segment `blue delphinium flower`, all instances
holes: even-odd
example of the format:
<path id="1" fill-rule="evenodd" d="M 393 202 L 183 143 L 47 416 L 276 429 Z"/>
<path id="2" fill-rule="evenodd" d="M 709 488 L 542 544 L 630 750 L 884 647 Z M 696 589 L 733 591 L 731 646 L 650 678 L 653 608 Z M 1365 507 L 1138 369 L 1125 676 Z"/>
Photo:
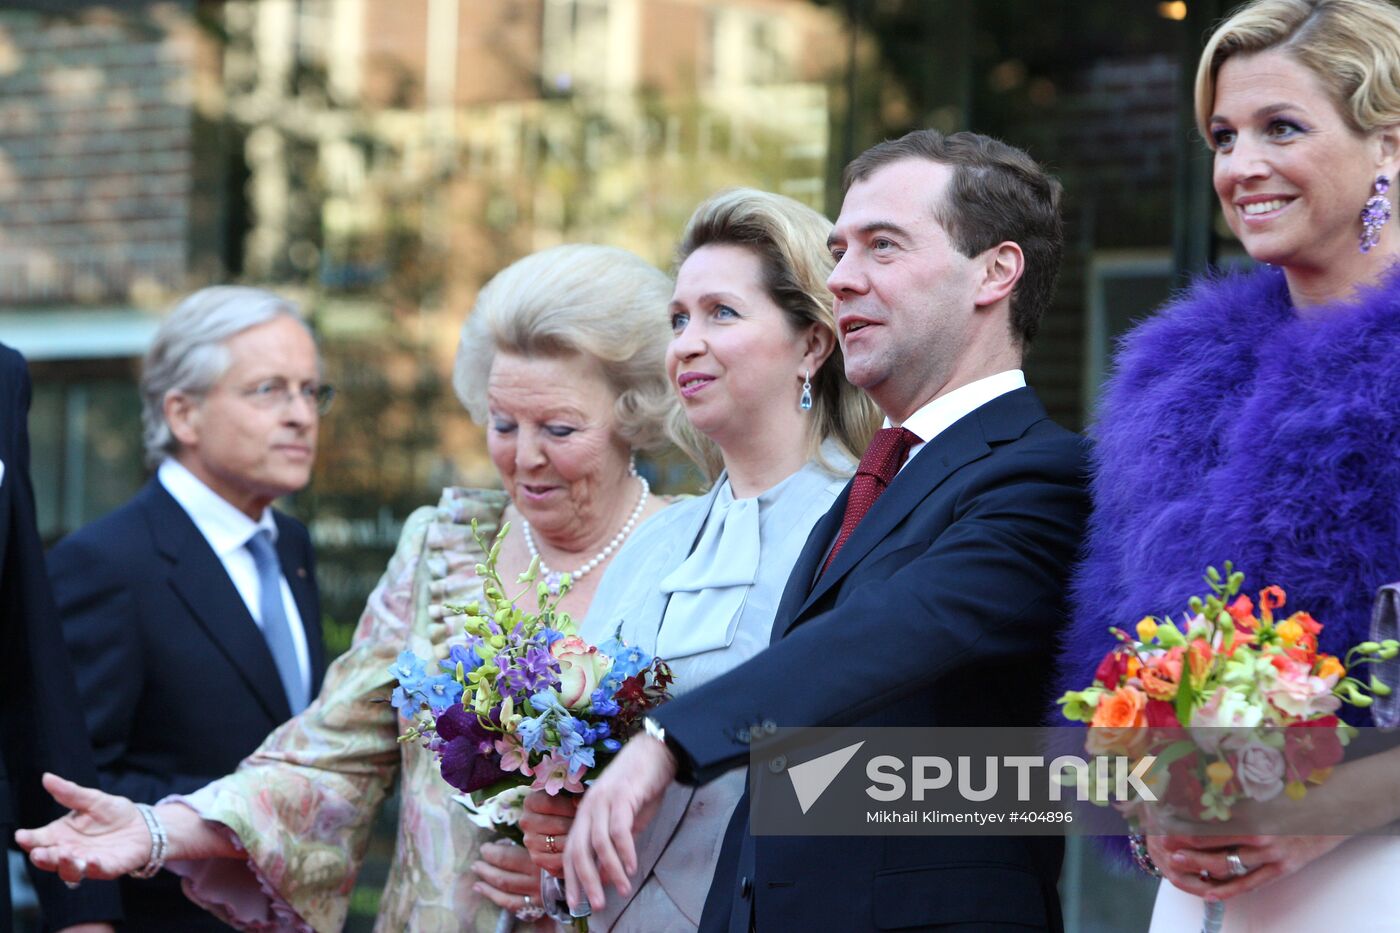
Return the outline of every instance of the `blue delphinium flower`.
<path id="1" fill-rule="evenodd" d="M 481 658 L 475 651 L 476 644 L 480 644 L 481 640 L 477 638 L 470 638 L 467 645 L 455 645 L 450 649 L 448 657 L 440 662 L 443 669 L 451 673 L 455 673 L 458 663 L 462 665 L 464 672 L 469 672 L 475 670 L 483 663 Z"/>
<path id="2" fill-rule="evenodd" d="M 591 695 L 591 710 L 593 714 L 606 717 L 616 715 L 620 708 L 613 698 L 612 694 L 604 689 L 600 688 L 593 691 Z"/>
<path id="3" fill-rule="evenodd" d="M 522 719 L 517 729 L 522 745 L 529 751 L 540 752 L 544 751 L 544 733 L 546 714 L 535 717 Z"/>
<path id="4" fill-rule="evenodd" d="M 391 705 L 400 715 L 411 720 L 421 707 L 422 703 L 420 696 L 416 693 L 407 692 L 403 687 L 399 686 L 394 688 L 391 695 Z"/>
<path id="5" fill-rule="evenodd" d="M 427 700 L 422 691 L 427 677 L 423 661 L 411 651 L 404 650 L 389 669 L 390 675 L 400 682 L 391 695 L 391 704 L 402 716 L 411 717 Z"/>
<path id="6" fill-rule="evenodd" d="M 569 771 L 574 771 L 591 769 L 595 763 L 595 750 L 590 747 L 579 747 L 568 755 L 569 765 Z"/>
<path id="7" fill-rule="evenodd" d="M 625 679 L 632 677 L 645 670 L 651 665 L 654 659 L 639 648 L 626 646 L 619 638 L 615 637 L 599 646 L 599 650 L 613 659 L 613 664 L 608 674 L 601 680 L 599 685 L 610 697 L 616 693 Z"/>
<path id="8" fill-rule="evenodd" d="M 613 658 L 613 665 L 611 672 L 619 675 L 619 681 L 635 675 L 648 667 L 652 662 L 652 657 L 638 647 L 628 646 L 618 638 L 613 638 L 599 646 L 599 651 Z"/>
<path id="9" fill-rule="evenodd" d="M 425 678 L 422 682 L 421 691 L 435 716 L 439 715 L 452 706 L 460 701 L 463 691 L 462 685 L 450 674 L 444 673 L 434 676 Z"/>
<path id="10" fill-rule="evenodd" d="M 390 669 L 390 674 L 394 677 L 408 690 L 416 690 L 418 684 L 426 675 L 423 661 L 410 650 L 405 650 L 398 657 Z"/>
<path id="11" fill-rule="evenodd" d="M 562 705 L 557 695 L 551 690 L 542 690 L 530 696 L 530 702 L 534 709 L 541 715 L 548 713 L 567 716 L 568 712 Z"/>
<path id="12" fill-rule="evenodd" d="M 620 750 L 622 746 L 621 742 L 612 738 L 607 738 L 602 743 L 604 749 L 610 752 L 616 752 Z"/>
<path id="13" fill-rule="evenodd" d="M 565 754 L 569 754 L 583 744 L 583 736 L 580 728 L 582 724 L 571 716 L 566 714 L 557 718 L 556 727 L 558 731 L 560 749 Z M 581 728 L 586 729 L 586 725 Z"/>

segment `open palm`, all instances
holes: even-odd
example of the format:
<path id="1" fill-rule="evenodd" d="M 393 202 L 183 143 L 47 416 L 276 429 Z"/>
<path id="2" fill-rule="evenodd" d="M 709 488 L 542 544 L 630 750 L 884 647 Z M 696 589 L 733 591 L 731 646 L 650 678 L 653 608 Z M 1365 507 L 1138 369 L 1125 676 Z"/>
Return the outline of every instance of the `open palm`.
<path id="1" fill-rule="evenodd" d="M 44 774 L 43 785 L 57 802 L 71 810 L 67 815 L 40 828 L 16 832 L 16 840 L 38 868 L 56 872 L 66 881 L 79 881 L 84 878 L 109 879 L 124 875 L 145 865 L 151 852 L 151 835 L 133 801 L 79 785 L 52 774 Z"/>

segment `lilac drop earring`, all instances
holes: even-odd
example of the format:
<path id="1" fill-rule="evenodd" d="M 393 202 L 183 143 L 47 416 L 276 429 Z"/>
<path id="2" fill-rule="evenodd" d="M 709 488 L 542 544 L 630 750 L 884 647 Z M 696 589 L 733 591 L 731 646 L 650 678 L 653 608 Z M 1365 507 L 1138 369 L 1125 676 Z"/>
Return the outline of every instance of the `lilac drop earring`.
<path id="1" fill-rule="evenodd" d="M 1374 183 L 1374 193 L 1367 201 L 1361 213 L 1362 230 L 1359 247 L 1361 253 L 1367 253 L 1378 243 L 1381 230 L 1392 217 L 1392 209 L 1387 194 L 1391 180 L 1385 175 L 1378 175 Z"/>

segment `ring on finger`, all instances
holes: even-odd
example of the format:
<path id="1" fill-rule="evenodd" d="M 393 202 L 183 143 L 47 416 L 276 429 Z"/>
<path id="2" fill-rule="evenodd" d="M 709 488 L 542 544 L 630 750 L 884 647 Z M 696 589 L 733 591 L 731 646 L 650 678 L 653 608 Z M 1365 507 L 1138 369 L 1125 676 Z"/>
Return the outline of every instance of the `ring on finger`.
<path id="1" fill-rule="evenodd" d="M 514 916 L 518 919 L 527 922 L 532 922 L 540 919 L 544 916 L 545 912 L 542 906 L 533 903 L 530 895 L 524 895 L 523 898 L 522 906 L 514 911 Z"/>
<path id="2" fill-rule="evenodd" d="M 74 890 L 78 889 L 81 883 L 82 879 L 71 881 L 65 879 L 64 882 L 65 886 L 70 890 Z"/>
<path id="3" fill-rule="evenodd" d="M 1202 869 L 1197 873 L 1197 877 L 1203 882 L 1209 882 L 1213 880 L 1213 877 L 1207 869 Z"/>
<path id="4" fill-rule="evenodd" d="M 1242 861 L 1239 856 L 1237 850 L 1233 850 L 1226 855 L 1226 860 L 1230 873 L 1234 877 L 1242 877 L 1248 874 L 1250 870 Z"/>
<path id="5" fill-rule="evenodd" d="M 557 854 L 559 851 L 556 844 L 556 837 L 553 835 L 545 835 L 545 851 L 549 854 Z"/>

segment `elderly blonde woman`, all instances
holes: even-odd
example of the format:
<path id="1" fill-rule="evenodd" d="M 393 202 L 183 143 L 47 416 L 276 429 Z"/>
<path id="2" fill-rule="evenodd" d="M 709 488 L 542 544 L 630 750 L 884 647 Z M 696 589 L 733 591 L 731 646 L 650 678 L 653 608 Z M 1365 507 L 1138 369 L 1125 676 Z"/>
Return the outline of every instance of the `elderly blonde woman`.
<path id="1" fill-rule="evenodd" d="M 1199 591 L 1204 562 L 1231 559 L 1259 586 L 1276 584 L 1325 625 L 1319 649 L 1339 655 L 1369 637 L 1373 594 L 1400 575 L 1400 247 L 1389 190 L 1400 171 L 1400 10 L 1386 0 L 1259 0 L 1237 10 L 1209 39 L 1197 71 L 1195 116 L 1214 155 L 1214 187 L 1226 220 L 1259 269 L 1199 282 L 1123 342 L 1096 428 L 1094 515 L 1076 587 L 1076 618 L 1066 643 L 1066 685 L 1091 683 L 1095 665 L 1111 644 L 1108 626 L 1177 604 Z M 1400 871 L 1400 843 L 1395 838 L 1258 835 L 1148 836 L 1141 864 L 1162 875 L 1152 930 L 1199 929 L 1206 898 L 1226 901 L 1225 931 L 1400 930 L 1400 916 L 1389 896 Z M 1340 765 L 1324 785 L 1280 809 L 1292 817 L 1322 811 L 1313 827 L 1381 827 L 1400 817 L 1393 752 Z M 1359 725 L 1372 724 L 1370 712 L 1351 708 L 1341 713 Z M 1187 453 L 1162 470 L 1163 443 Z"/>
<path id="2" fill-rule="evenodd" d="M 532 255 L 503 270 L 483 289 L 464 327 L 453 378 L 459 397 L 477 421 L 486 425 L 491 456 L 505 491 L 448 488 L 437 507 L 413 512 L 379 585 L 370 596 L 350 650 L 329 667 L 319 700 L 270 736 L 232 775 L 142 815 L 131 802 L 51 779 L 51 791 L 77 813 L 26 837 L 37 865 L 59 868 L 66 879 L 117 876 L 161 861 L 153 841 L 163 830 L 168 868 L 185 877 L 186 894 L 216 915 L 243 929 L 340 931 L 375 816 L 397 779 L 403 784 L 396 848 L 375 930 L 427 933 L 496 929 L 503 906 L 527 920 L 538 918 L 538 878 L 523 850 L 487 845 L 424 747 L 396 741 L 404 726 L 389 703 L 394 661 L 405 650 L 427 658 L 463 637 L 442 607 L 470 601 L 481 594 L 474 568 L 482 558 L 468 527 L 475 518 L 489 535 L 505 519 L 514 526 L 499 558 L 503 576 L 517 575 L 538 555 L 546 572 L 571 572 L 575 582 L 561 606 L 582 618 L 603 572 L 622 543 L 662 504 L 632 467 L 631 452 L 663 443 L 664 425 L 676 404 L 665 379 L 667 277 L 630 253 L 601 246 L 562 246 Z M 496 886 L 477 879 L 474 866 Z"/>
<path id="3" fill-rule="evenodd" d="M 684 693 L 742 663 L 768 645 L 777 605 L 811 528 L 839 496 L 877 424 L 875 406 L 845 378 L 827 279 L 834 262 L 826 242 L 833 225 L 815 210 L 784 197 L 747 188 L 719 193 L 696 209 L 681 240 L 676 288 L 670 304 L 671 339 L 666 369 L 684 411 L 672 432 L 718 475 L 707 495 L 675 505 L 633 536 L 602 583 L 581 630 L 593 642 L 618 634 L 628 643 L 668 660 L 676 675 L 675 693 Z M 673 783 L 638 842 L 637 884 L 589 921 L 595 932 L 680 933 L 696 929 L 730 818 L 745 786 L 741 768 L 699 789 Z M 572 811 L 571 802 L 535 794 L 527 804 L 525 844 L 542 868 L 557 874 Z"/>

